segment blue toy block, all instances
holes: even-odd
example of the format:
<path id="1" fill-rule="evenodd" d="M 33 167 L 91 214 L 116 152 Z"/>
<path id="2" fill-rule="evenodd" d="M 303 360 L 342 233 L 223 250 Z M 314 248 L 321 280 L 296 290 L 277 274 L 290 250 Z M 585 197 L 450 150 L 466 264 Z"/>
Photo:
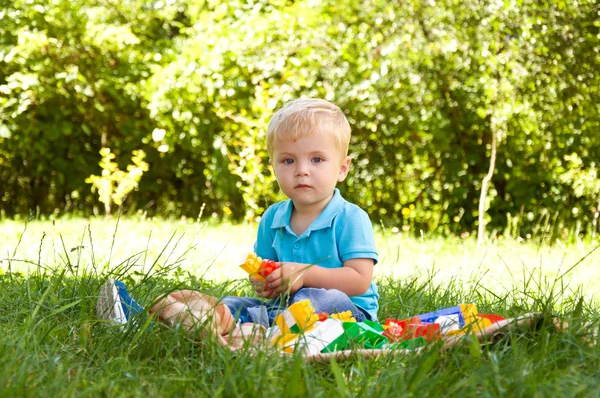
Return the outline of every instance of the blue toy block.
<path id="1" fill-rule="evenodd" d="M 418 316 L 421 320 L 421 322 L 426 323 L 434 323 L 438 317 L 442 316 L 453 315 L 459 315 L 459 327 L 461 328 L 465 326 L 465 321 L 459 305 L 451 307 L 419 315 Z"/>

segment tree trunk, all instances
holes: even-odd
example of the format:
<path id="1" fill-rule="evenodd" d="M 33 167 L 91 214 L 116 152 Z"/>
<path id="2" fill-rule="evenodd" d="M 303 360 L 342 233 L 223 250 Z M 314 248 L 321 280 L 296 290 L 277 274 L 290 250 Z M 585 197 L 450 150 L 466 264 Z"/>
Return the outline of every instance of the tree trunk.
<path id="1" fill-rule="evenodd" d="M 494 115 L 493 117 L 492 115 L 490 123 L 490 128 L 492 135 L 490 163 L 487 175 L 483 178 L 479 203 L 478 222 L 478 245 L 484 244 L 485 236 L 486 222 L 485 220 L 486 210 L 487 191 L 495 169 L 496 154 L 497 148 L 497 134 Z"/>

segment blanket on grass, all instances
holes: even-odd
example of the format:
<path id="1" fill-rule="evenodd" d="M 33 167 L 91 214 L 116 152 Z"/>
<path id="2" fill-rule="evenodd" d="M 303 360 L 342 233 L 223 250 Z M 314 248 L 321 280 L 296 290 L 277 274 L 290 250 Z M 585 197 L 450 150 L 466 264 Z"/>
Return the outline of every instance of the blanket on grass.
<path id="1" fill-rule="evenodd" d="M 568 324 L 553 317 L 548 317 L 540 313 L 529 313 L 515 318 L 505 319 L 496 315 L 480 315 L 473 304 L 464 304 L 399 321 L 388 318 L 385 324 L 355 322 L 346 314 L 335 314 L 326 318 L 321 314 L 312 313 L 310 303 L 296 303 L 281 314 L 276 320 L 277 325 L 269 329 L 259 325 L 249 324 L 236 325 L 228 307 L 213 297 L 191 290 L 183 290 L 160 296 L 149 311 L 152 316 L 169 327 L 180 326 L 189 338 L 200 339 L 213 338 L 217 343 L 234 351 L 244 348 L 259 348 L 268 345 L 277 347 L 282 355 L 290 355 L 299 351 L 308 362 L 325 362 L 333 358 L 341 360 L 357 356 L 373 358 L 383 355 L 404 355 L 422 351 L 427 344 L 439 342 L 444 349 L 466 342 L 495 343 L 511 329 L 519 328 L 533 330 L 543 325 L 549 325 L 559 330 L 568 328 Z M 589 342 L 597 342 L 598 330 L 590 330 Z"/>

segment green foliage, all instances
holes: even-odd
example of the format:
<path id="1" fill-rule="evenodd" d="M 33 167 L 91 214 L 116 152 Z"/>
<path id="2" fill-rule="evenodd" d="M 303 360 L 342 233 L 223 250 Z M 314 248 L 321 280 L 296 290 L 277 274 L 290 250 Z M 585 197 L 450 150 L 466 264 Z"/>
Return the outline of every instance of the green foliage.
<path id="1" fill-rule="evenodd" d="M 140 141 L 151 126 L 140 103 L 139 82 L 151 65 L 144 59 L 145 49 L 139 37 L 124 23 L 120 22 L 116 10 L 108 12 L 94 1 L 17 1 L 3 9 L 3 20 L 7 19 L 16 25 L 9 35 L 13 37 L 12 43 L 5 43 L 0 51 L 3 55 L 2 95 L 0 99 L 0 122 L 4 133 L 0 139 L 0 174 L 3 182 L 2 193 L 3 210 L 9 214 L 26 213 L 31 209 L 50 214 L 57 209 L 83 209 L 94 201 L 84 180 L 97 170 L 97 154 L 101 147 L 110 147 L 117 155 L 139 147 Z"/>
<path id="2" fill-rule="evenodd" d="M 592 200 L 596 199 L 600 200 L 600 176 L 595 162 L 592 162 L 588 168 L 585 168 L 582 160 L 577 153 L 573 153 L 570 155 L 565 155 L 563 159 L 567 162 L 567 166 L 565 169 L 560 175 L 560 180 L 565 183 L 570 185 L 573 187 L 575 196 L 580 197 L 587 197 Z"/>
<path id="3" fill-rule="evenodd" d="M 407 1 L 392 3 L 379 0 L 297 1 L 216 1 L 188 0 L 120 2 L 95 0 L 16 1 L 0 3 L 0 211 L 6 215 L 74 211 L 89 214 L 98 202 L 85 178 L 99 173 L 96 156 L 102 147 L 110 148 L 119 160 L 136 148 L 145 151 L 149 168 L 128 201 L 128 211 L 141 209 L 152 214 L 196 216 L 204 204 L 207 213 L 254 220 L 270 204 L 282 198 L 270 168 L 264 140 L 267 123 L 272 112 L 287 101 L 302 96 L 318 96 L 334 101 L 347 113 L 353 128 L 351 147 L 353 169 L 342 189 L 346 197 L 368 210 L 375 222 L 408 230 L 458 234 L 476 230 L 481 183 L 488 170 L 492 136 L 498 138 L 498 155 L 487 201 L 488 225 L 496 233 L 507 229 L 507 218 L 520 217 L 522 234 L 534 232 L 537 220 L 528 214 L 557 214 L 553 231 L 581 224 L 585 232 L 597 231 L 599 190 L 595 181 L 600 153 L 600 73 L 600 40 L 596 0 L 587 0 L 572 4 L 549 1 Z"/>

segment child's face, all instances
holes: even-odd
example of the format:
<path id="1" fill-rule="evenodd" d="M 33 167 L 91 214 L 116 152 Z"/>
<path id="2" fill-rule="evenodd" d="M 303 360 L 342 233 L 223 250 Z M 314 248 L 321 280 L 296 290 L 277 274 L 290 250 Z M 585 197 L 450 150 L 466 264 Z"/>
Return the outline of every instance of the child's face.
<path id="1" fill-rule="evenodd" d="M 294 202 L 295 207 L 308 209 L 312 207 L 322 209 L 328 202 L 338 181 L 343 181 L 348 173 L 351 158 L 342 155 L 335 142 L 333 135 L 325 132 L 319 132 L 311 136 L 301 138 L 296 141 L 288 140 L 280 140 L 275 143 L 273 155 L 273 165 L 277 181 L 284 194 Z"/>

